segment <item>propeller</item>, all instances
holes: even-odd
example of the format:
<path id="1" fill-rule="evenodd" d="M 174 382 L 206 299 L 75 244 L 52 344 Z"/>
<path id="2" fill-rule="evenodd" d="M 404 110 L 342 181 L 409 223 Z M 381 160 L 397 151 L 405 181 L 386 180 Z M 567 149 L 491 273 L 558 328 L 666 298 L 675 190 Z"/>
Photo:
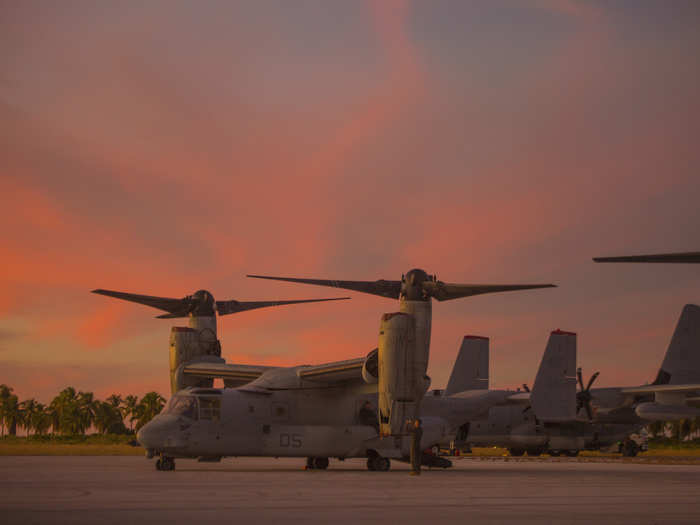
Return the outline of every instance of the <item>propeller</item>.
<path id="1" fill-rule="evenodd" d="M 216 311 L 220 315 L 226 315 L 266 307 L 305 303 L 344 300 L 350 299 L 349 297 L 318 299 L 279 301 L 238 301 L 234 300 L 222 301 L 215 301 L 211 293 L 205 290 L 200 290 L 191 295 L 179 299 L 136 294 L 100 289 L 96 289 L 91 292 L 145 305 L 162 310 L 168 313 L 157 316 L 157 318 L 175 318 L 192 316 L 214 316 Z"/>
<path id="2" fill-rule="evenodd" d="M 577 376 L 580 390 L 576 395 L 577 404 L 576 411 L 577 415 L 581 409 L 585 408 L 589 421 L 593 421 L 593 412 L 591 402 L 592 396 L 590 392 L 590 388 L 601 372 L 595 372 L 590 378 L 586 387 L 584 387 L 582 374 L 582 370 L 579 366 L 577 369 Z"/>
<path id="3" fill-rule="evenodd" d="M 442 301 L 483 294 L 510 291 L 556 287 L 552 284 L 517 284 L 513 285 L 463 284 L 446 283 L 438 280 L 435 275 L 429 275 L 421 269 L 412 269 L 404 275 L 400 281 L 393 280 L 361 281 L 330 280 L 254 275 L 247 275 L 247 277 L 310 284 L 347 289 L 394 299 L 403 297 L 409 300 L 427 300 L 431 298 Z"/>

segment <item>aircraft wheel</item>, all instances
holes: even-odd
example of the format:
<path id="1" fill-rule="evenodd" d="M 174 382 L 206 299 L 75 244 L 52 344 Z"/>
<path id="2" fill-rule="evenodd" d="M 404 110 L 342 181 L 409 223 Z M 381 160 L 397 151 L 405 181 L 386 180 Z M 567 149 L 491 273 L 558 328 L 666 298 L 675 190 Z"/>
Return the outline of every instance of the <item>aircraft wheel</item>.
<path id="1" fill-rule="evenodd" d="M 306 464 L 306 468 L 307 470 L 314 469 L 314 459 L 316 458 L 311 457 L 307 457 Z"/>
<path id="2" fill-rule="evenodd" d="M 527 452 L 528 456 L 531 457 L 536 457 L 541 455 L 542 454 L 542 450 L 540 449 L 528 449 Z"/>
<path id="3" fill-rule="evenodd" d="M 173 458 L 167 457 L 162 457 L 156 461 L 156 469 L 162 471 L 171 471 L 175 469 L 175 462 Z"/>
<path id="4" fill-rule="evenodd" d="M 388 458 L 380 457 L 376 457 L 375 460 L 375 469 L 378 471 L 389 471 L 390 469 L 390 459 Z"/>
<path id="5" fill-rule="evenodd" d="M 159 459 L 155 462 L 155 466 L 156 470 L 160 471 L 164 469 L 162 467 L 162 463 L 161 459 Z"/>
<path id="6" fill-rule="evenodd" d="M 376 456 L 369 456 L 367 460 L 367 469 L 371 471 L 376 471 L 377 469 L 376 461 L 378 457 Z"/>
<path id="7" fill-rule="evenodd" d="M 509 451 L 510 455 L 513 456 L 522 456 L 525 452 L 525 450 L 520 448 L 510 448 Z"/>
<path id="8" fill-rule="evenodd" d="M 579 450 L 566 450 L 564 452 L 567 457 L 577 457 L 579 453 Z"/>
<path id="9" fill-rule="evenodd" d="M 313 459 L 313 467 L 316 469 L 323 470 L 327 469 L 329 465 L 329 461 L 328 458 L 324 457 L 318 457 Z"/>
<path id="10" fill-rule="evenodd" d="M 548 454 L 553 457 L 559 457 L 561 452 L 558 450 L 551 450 L 547 452 L 549 453 Z"/>

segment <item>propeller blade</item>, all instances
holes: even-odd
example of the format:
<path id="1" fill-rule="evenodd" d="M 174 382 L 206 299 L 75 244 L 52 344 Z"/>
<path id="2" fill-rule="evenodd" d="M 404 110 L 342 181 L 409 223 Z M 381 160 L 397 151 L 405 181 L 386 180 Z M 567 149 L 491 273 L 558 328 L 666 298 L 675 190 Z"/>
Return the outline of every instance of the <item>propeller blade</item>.
<path id="1" fill-rule="evenodd" d="M 592 258 L 596 262 L 611 262 L 615 263 L 622 262 L 666 263 L 700 263 L 700 252 L 683 252 L 679 253 L 657 254 L 629 256 L 601 257 Z"/>
<path id="2" fill-rule="evenodd" d="M 101 289 L 97 289 L 91 291 L 94 293 L 120 299 L 145 305 L 169 312 L 168 317 L 178 317 L 187 315 L 190 303 L 186 298 L 182 299 L 160 297 L 128 293 Z"/>
<path id="3" fill-rule="evenodd" d="M 593 415 L 591 406 L 590 402 L 587 402 L 585 405 L 586 410 L 589 421 L 592 421 L 593 419 Z"/>
<path id="4" fill-rule="evenodd" d="M 584 390 L 584 386 L 582 376 L 582 369 L 579 367 L 576 372 L 580 389 L 582 392 Z"/>
<path id="5" fill-rule="evenodd" d="M 439 281 L 426 281 L 421 284 L 427 295 L 431 296 L 439 301 L 443 301 L 483 294 L 513 291 L 556 287 L 556 285 L 550 284 L 521 284 L 493 285 L 471 284 L 460 284 L 446 283 Z"/>
<path id="6" fill-rule="evenodd" d="M 591 377 L 586 388 L 586 391 L 590 390 L 591 386 L 599 375 L 600 373 L 601 372 L 596 372 Z"/>
<path id="7" fill-rule="evenodd" d="M 394 299 L 398 299 L 401 291 L 401 281 L 395 281 L 380 280 L 374 281 L 346 281 L 298 278 L 282 277 L 255 275 L 247 275 L 247 277 L 261 279 L 265 279 L 301 283 L 347 289 Z"/>
<path id="8" fill-rule="evenodd" d="M 528 385 L 524 383 L 523 385 L 522 383 L 522 386 L 524 390 L 524 391 L 529 393 L 530 391 L 530 389 Z"/>
<path id="9" fill-rule="evenodd" d="M 300 300 L 278 301 L 237 301 L 233 300 L 225 301 L 216 301 L 217 309 L 219 315 L 226 315 L 260 308 L 303 303 L 322 302 L 326 301 L 345 300 L 351 299 L 348 297 L 342 297 L 340 298 L 332 298 L 318 299 Z"/>

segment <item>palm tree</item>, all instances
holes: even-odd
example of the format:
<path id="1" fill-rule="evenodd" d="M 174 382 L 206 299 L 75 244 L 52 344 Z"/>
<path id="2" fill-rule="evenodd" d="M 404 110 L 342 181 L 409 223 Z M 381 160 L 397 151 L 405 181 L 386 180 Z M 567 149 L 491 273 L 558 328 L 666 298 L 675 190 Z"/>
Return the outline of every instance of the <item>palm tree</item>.
<path id="1" fill-rule="evenodd" d="M 28 436 L 30 435 L 33 429 L 32 421 L 32 417 L 33 413 L 37 410 L 37 402 L 32 398 L 28 399 L 19 403 L 19 411 L 18 424 L 25 429 Z"/>
<path id="2" fill-rule="evenodd" d="M 41 403 L 37 402 L 31 415 L 31 426 L 36 434 L 41 435 L 45 434 L 51 426 L 52 419 L 51 414 L 47 407 Z"/>
<path id="3" fill-rule="evenodd" d="M 126 421 L 127 416 L 129 416 L 129 428 L 133 433 L 133 423 L 137 416 L 137 412 L 138 400 L 137 396 L 133 395 L 127 395 L 124 399 L 122 405 L 121 411 L 123 420 Z"/>
<path id="4" fill-rule="evenodd" d="M 97 403 L 92 392 L 85 392 L 79 391 L 77 398 L 78 407 L 79 433 L 85 434 L 93 423 L 95 418 L 95 411 Z"/>
<path id="5" fill-rule="evenodd" d="M 13 389 L 5 384 L 0 384 L 0 435 L 5 436 L 5 418 L 4 416 L 5 412 L 5 408 L 7 401 L 12 394 Z"/>
<path id="6" fill-rule="evenodd" d="M 59 433 L 64 434 L 75 434 L 79 433 L 81 421 L 78 404 L 78 397 L 76 391 L 73 387 L 67 387 L 58 394 L 52 401 L 49 407 L 51 414 L 53 431 Z"/>
<path id="7" fill-rule="evenodd" d="M 109 402 L 104 402 L 96 401 L 95 410 L 94 424 L 99 433 L 123 433 L 125 429 L 119 409 Z"/>
<path id="8" fill-rule="evenodd" d="M 137 415 L 138 413 L 136 429 L 137 431 L 157 415 L 162 409 L 165 404 L 165 400 L 161 395 L 156 392 L 149 392 L 142 398 L 137 408 Z"/>
<path id="9" fill-rule="evenodd" d="M 7 427 L 9 435 L 16 436 L 17 426 L 20 416 L 20 411 L 18 397 L 11 393 L 2 403 L 2 416 L 3 424 Z"/>
<path id="10" fill-rule="evenodd" d="M 666 423 L 662 421 L 655 421 L 647 425 L 647 429 L 652 438 L 654 438 L 658 436 L 663 435 L 665 427 L 666 427 Z"/>

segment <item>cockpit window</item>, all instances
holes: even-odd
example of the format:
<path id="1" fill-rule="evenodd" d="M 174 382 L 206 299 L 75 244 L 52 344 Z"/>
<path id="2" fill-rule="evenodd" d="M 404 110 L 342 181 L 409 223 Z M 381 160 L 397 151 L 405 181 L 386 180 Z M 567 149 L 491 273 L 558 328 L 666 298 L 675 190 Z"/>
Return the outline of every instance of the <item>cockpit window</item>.
<path id="1" fill-rule="evenodd" d="M 201 420 L 208 420 L 219 421 L 220 417 L 221 397 L 209 397 L 199 396 L 199 402 L 200 408 L 199 412 Z"/>
<path id="2" fill-rule="evenodd" d="M 170 402 L 167 409 L 167 413 L 186 417 L 194 420 L 198 419 L 197 399 L 192 396 L 181 396 L 174 396 Z"/>

